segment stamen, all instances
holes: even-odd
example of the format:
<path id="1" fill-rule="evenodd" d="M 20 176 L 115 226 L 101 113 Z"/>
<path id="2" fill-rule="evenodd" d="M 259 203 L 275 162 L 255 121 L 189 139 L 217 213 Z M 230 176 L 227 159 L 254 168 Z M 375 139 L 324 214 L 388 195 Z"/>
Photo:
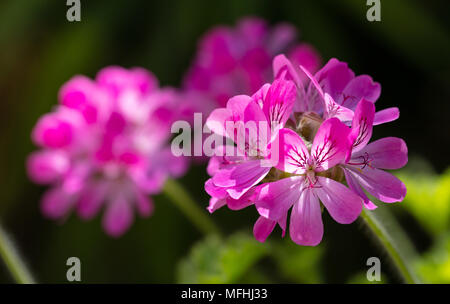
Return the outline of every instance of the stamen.
<path id="1" fill-rule="evenodd" d="M 363 169 L 367 166 L 370 168 L 373 168 L 371 164 L 371 158 L 370 160 L 369 155 L 366 151 L 365 154 L 361 156 L 357 157 L 360 158 L 362 158 L 362 161 L 360 162 L 348 162 L 349 165 L 359 166 L 363 166 L 360 168 Z"/>

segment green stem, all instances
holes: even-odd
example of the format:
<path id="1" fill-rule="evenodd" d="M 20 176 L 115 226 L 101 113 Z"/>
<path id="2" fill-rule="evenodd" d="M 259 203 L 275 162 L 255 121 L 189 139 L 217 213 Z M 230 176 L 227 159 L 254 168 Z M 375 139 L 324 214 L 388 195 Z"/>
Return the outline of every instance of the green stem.
<path id="1" fill-rule="evenodd" d="M 189 194 L 183 187 L 183 186 L 173 179 L 166 180 L 165 186 L 163 191 L 171 200 L 186 216 L 198 229 L 206 235 L 211 234 L 219 234 L 219 230 L 212 220 L 210 218 L 205 210 L 200 209 L 197 203 L 193 200 Z"/>
<path id="2" fill-rule="evenodd" d="M 381 211 L 379 207 L 376 211 L 369 211 L 365 209 L 362 211 L 361 216 L 364 222 L 369 228 L 373 234 L 378 240 L 380 245 L 384 248 L 392 260 L 395 267 L 405 283 L 412 284 L 420 283 L 420 281 L 412 268 L 410 261 L 413 260 L 414 250 L 408 239 L 402 230 L 390 214 L 385 211 Z"/>
<path id="3" fill-rule="evenodd" d="M 4 230 L 0 226 L 0 256 L 3 260 L 7 268 L 16 282 L 22 284 L 31 284 L 35 283 L 35 282 L 30 273 L 21 259 L 19 255 L 12 242 L 6 234 Z"/>

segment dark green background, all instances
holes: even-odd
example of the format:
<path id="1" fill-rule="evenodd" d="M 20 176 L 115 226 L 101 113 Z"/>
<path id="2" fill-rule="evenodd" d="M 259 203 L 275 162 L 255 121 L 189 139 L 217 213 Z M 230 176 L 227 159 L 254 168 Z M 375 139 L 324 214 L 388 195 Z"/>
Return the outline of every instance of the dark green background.
<path id="1" fill-rule="evenodd" d="M 366 21 L 366 1 L 358 0 L 284 1 L 238 0 L 216 1 L 209 0 L 159 1 L 104 1 L 82 0 L 82 22 L 67 22 L 65 1 L 27 0 L 10 0 L 0 2 L 0 217 L 4 227 L 11 232 L 30 267 L 40 282 L 65 282 L 67 257 L 76 256 L 82 260 L 82 282 L 134 282 L 167 283 L 175 281 L 175 268 L 179 259 L 187 255 L 191 246 L 203 237 L 163 195 L 156 197 L 155 215 L 148 220 L 138 219 L 128 233 L 117 241 L 103 234 L 99 217 L 89 223 L 72 216 L 63 225 L 43 219 L 39 210 L 39 199 L 45 188 L 34 185 L 27 179 L 24 166 L 26 157 L 34 148 L 30 138 L 30 132 L 38 117 L 52 109 L 60 86 L 76 73 L 93 77 L 99 69 L 108 65 L 141 66 L 155 72 L 162 85 L 178 86 L 194 54 L 199 37 L 211 27 L 220 24 L 233 25 L 242 16 L 250 15 L 263 17 L 272 24 L 283 21 L 293 23 L 301 33 L 301 39 L 314 45 L 326 60 L 333 57 L 346 61 L 357 74 L 366 73 L 382 84 L 382 94 L 377 103 L 379 109 L 394 106 L 401 107 L 400 120 L 375 128 L 374 137 L 399 136 L 406 140 L 411 155 L 426 158 L 439 173 L 448 168 L 449 146 L 450 52 L 449 1 L 382 0 L 381 22 Z M 325 234 L 322 245 L 326 253 L 319 267 L 325 282 L 346 282 L 354 273 L 365 269 L 366 258 L 379 253 L 356 223 L 344 226 L 335 223 L 326 215 Z M 236 230 L 250 232 L 257 215 L 253 207 L 241 212 L 220 210 L 211 217 L 228 232 Z M 209 199 L 203 191 L 203 182 L 207 179 L 204 166 L 194 166 L 182 181 L 204 209 Z M 427 250 L 431 239 L 409 215 L 403 214 L 399 217 L 419 251 Z M 263 261 L 256 266 L 273 282 L 294 282 L 275 271 L 272 261 Z M 0 282 L 11 282 L 4 269 L 0 266 Z M 392 282 L 396 282 L 389 269 L 384 269 Z M 277 240 L 280 236 L 277 230 L 270 238 Z"/>

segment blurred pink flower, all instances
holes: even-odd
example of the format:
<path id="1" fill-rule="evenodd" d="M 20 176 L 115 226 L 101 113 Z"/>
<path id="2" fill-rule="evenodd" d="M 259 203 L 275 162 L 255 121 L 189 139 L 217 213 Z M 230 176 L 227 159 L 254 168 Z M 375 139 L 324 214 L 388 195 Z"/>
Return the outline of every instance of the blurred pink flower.
<path id="1" fill-rule="evenodd" d="M 320 67 L 320 57 L 313 47 L 307 44 L 297 42 L 297 30 L 289 24 L 279 24 L 271 28 L 263 19 L 248 17 L 240 20 L 235 27 L 218 26 L 214 28 L 204 35 L 199 44 L 196 56 L 191 67 L 185 76 L 183 90 L 196 100 L 202 100 L 201 103 L 188 104 L 194 108 L 194 112 L 201 112 L 206 115 L 210 113 L 211 108 L 224 107 L 229 99 L 235 95 L 244 94 L 249 95 L 256 91 L 264 84 L 272 81 L 271 65 L 273 57 L 281 53 L 287 53 L 289 58 L 296 64 L 300 64 L 315 72 Z"/>
<path id="2" fill-rule="evenodd" d="M 64 219 L 74 208 L 81 218 L 90 219 L 104 207 L 103 226 L 108 234 L 115 237 L 122 235 L 132 224 L 135 210 L 142 216 L 149 216 L 153 210 L 153 203 L 149 195 L 160 192 L 168 176 L 181 176 L 186 169 L 185 160 L 172 155 L 168 143 L 171 123 L 176 117 L 176 93 L 171 89 L 159 89 L 157 79 L 149 72 L 140 68 L 127 69 L 111 66 L 100 71 L 95 80 L 82 76 L 76 76 L 63 85 L 59 93 L 59 104 L 54 111 L 41 117 L 32 132 L 32 140 L 42 149 L 31 154 L 27 161 L 28 174 L 36 183 L 53 185 L 44 195 L 41 206 L 43 214 L 52 219 Z"/>

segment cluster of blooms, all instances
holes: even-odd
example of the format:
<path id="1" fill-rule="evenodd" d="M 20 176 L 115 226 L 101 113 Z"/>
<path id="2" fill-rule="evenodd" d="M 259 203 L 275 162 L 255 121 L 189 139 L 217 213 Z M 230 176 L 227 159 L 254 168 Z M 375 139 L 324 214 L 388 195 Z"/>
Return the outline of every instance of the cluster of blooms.
<path id="1" fill-rule="evenodd" d="M 83 219 L 92 218 L 104 205 L 103 227 L 110 236 L 120 236 L 130 227 L 134 217 L 134 208 L 142 216 L 150 216 L 154 207 L 149 195 L 160 192 L 168 176 L 180 176 L 186 169 L 185 159 L 173 156 L 168 143 L 171 136 L 170 125 L 176 117 L 177 95 L 171 88 L 160 89 L 156 78 L 146 70 L 138 68 L 128 70 L 120 67 L 107 67 L 99 72 L 95 81 L 83 76 L 75 76 L 62 87 L 59 94 L 59 104 L 54 111 L 41 117 L 32 132 L 32 140 L 42 149 L 31 154 L 27 164 L 29 175 L 36 183 L 53 185 L 43 196 L 41 208 L 46 216 L 53 219 L 64 219 L 74 208 Z"/>
<path id="2" fill-rule="evenodd" d="M 407 192 L 404 184 L 393 175 L 381 169 L 398 169 L 407 163 L 407 146 L 401 138 L 388 137 L 369 143 L 374 125 L 392 121 L 399 117 L 398 108 L 390 108 L 375 113 L 375 102 L 380 94 L 380 85 L 367 75 L 356 76 L 346 63 L 332 59 L 313 76 L 307 68 L 293 64 L 282 54 L 273 59 L 274 82 L 263 86 L 252 96 L 239 95 L 230 99 L 225 107 L 213 110 L 206 123 L 216 133 L 227 137 L 237 144 L 237 132 L 227 132 L 226 125 L 230 123 L 267 122 L 271 127 L 267 145 L 260 146 L 255 154 L 254 142 L 260 142 L 245 136 L 245 145 L 236 145 L 243 148 L 242 156 L 228 155 L 211 157 L 207 172 L 212 176 L 205 184 L 205 189 L 211 197 L 208 209 L 212 212 L 225 205 L 234 211 L 254 204 L 260 216 L 254 226 L 255 239 L 264 242 L 277 223 L 285 234 L 288 213 L 291 208 L 289 227 L 290 237 L 296 244 L 314 246 L 321 242 L 323 234 L 322 204 L 337 223 L 348 224 L 356 220 L 363 208 L 372 209 L 376 208 L 362 189 L 383 202 L 391 203 L 402 201 Z M 257 131 L 256 137 L 266 133 Z M 310 81 L 303 80 L 305 75 Z M 348 187 L 343 184 L 344 178 Z"/>
<path id="3" fill-rule="evenodd" d="M 59 104 L 54 111 L 41 117 L 32 132 L 32 140 L 42 149 L 30 155 L 27 165 L 30 177 L 37 183 L 53 185 L 43 196 L 41 207 L 44 214 L 53 219 L 64 219 L 74 208 L 83 219 L 92 218 L 104 207 L 103 227 L 110 236 L 120 236 L 131 226 L 135 208 L 141 216 L 150 216 L 154 207 L 150 195 L 160 193 L 167 178 L 183 175 L 187 168 L 186 159 L 172 154 L 169 144 L 172 122 L 180 119 L 192 122 L 193 112 L 208 114 L 207 126 L 215 133 L 226 138 L 231 145 L 215 146 L 217 154 L 211 158 L 207 170 L 211 177 L 204 186 L 211 198 L 208 210 L 212 212 L 225 205 L 234 211 L 254 204 L 260 216 L 254 227 L 254 236 L 263 242 L 278 224 L 285 234 L 288 214 L 292 206 L 289 231 L 294 242 L 304 245 L 316 245 L 321 241 L 323 233 L 321 214 L 323 205 L 338 223 L 351 223 L 358 217 L 363 207 L 370 209 L 376 208 L 363 189 L 379 200 L 388 203 L 401 201 L 407 192 L 403 182 L 381 169 L 398 169 L 407 163 L 407 149 L 403 139 L 388 137 L 369 143 L 373 126 L 397 119 L 400 115 L 397 107 L 375 112 L 374 104 L 380 95 L 381 86 L 366 75 L 356 76 L 347 64 L 332 58 L 320 71 L 320 58 L 310 45 L 295 44 L 296 30 L 285 23 L 271 28 L 261 19 L 245 18 L 235 28 L 221 27 L 213 29 L 202 39 L 194 63 L 187 73 L 182 90 L 159 88 L 156 78 L 149 72 L 140 68 L 107 67 L 99 72 L 95 80 L 82 76 L 73 77 L 60 89 Z M 228 123 L 239 128 L 228 129 Z"/>
<path id="4" fill-rule="evenodd" d="M 144 69 L 125 70 L 119 67 L 109 67 L 100 71 L 95 81 L 77 75 L 62 87 L 59 95 L 60 103 L 53 112 L 45 115 L 39 120 L 32 134 L 33 141 L 43 149 L 29 156 L 27 165 L 30 178 L 38 183 L 54 185 L 42 198 L 42 212 L 52 219 L 64 219 L 72 209 L 76 209 L 82 218 L 91 218 L 104 206 L 106 211 L 103 220 L 104 229 L 112 236 L 119 236 L 127 230 L 133 221 L 133 207 L 143 216 L 151 215 L 153 206 L 148 195 L 160 192 L 167 177 L 181 175 L 186 169 L 185 159 L 173 157 L 167 143 L 171 136 L 170 127 L 173 121 L 182 119 L 191 122 L 195 112 L 208 114 L 219 105 L 224 104 L 229 97 L 241 93 L 249 93 L 271 79 L 271 60 L 278 53 L 287 51 L 294 62 L 305 66 L 314 71 L 319 67 L 320 59 L 313 48 L 305 44 L 294 45 L 297 30 L 286 24 L 275 26 L 272 30 L 263 20 L 255 18 L 243 18 L 235 28 L 218 27 L 211 30 L 201 41 L 197 56 L 185 79 L 183 90 L 159 89 L 156 78 Z"/>
<path id="5" fill-rule="evenodd" d="M 185 100 L 185 108 L 190 108 L 191 112 L 201 112 L 207 116 L 214 108 L 224 107 L 230 98 L 239 94 L 250 94 L 256 91 L 265 83 L 273 81 L 271 69 L 272 60 L 277 54 L 285 53 L 294 64 L 304 66 L 313 72 L 317 71 L 321 64 L 319 55 L 313 47 L 305 43 L 296 43 L 297 34 L 296 29 L 288 24 L 278 24 L 271 29 L 263 19 L 246 17 L 240 20 L 234 28 L 222 26 L 216 27 L 209 31 L 200 41 L 197 53 L 193 63 L 185 76 L 183 87 L 183 92 Z"/>

